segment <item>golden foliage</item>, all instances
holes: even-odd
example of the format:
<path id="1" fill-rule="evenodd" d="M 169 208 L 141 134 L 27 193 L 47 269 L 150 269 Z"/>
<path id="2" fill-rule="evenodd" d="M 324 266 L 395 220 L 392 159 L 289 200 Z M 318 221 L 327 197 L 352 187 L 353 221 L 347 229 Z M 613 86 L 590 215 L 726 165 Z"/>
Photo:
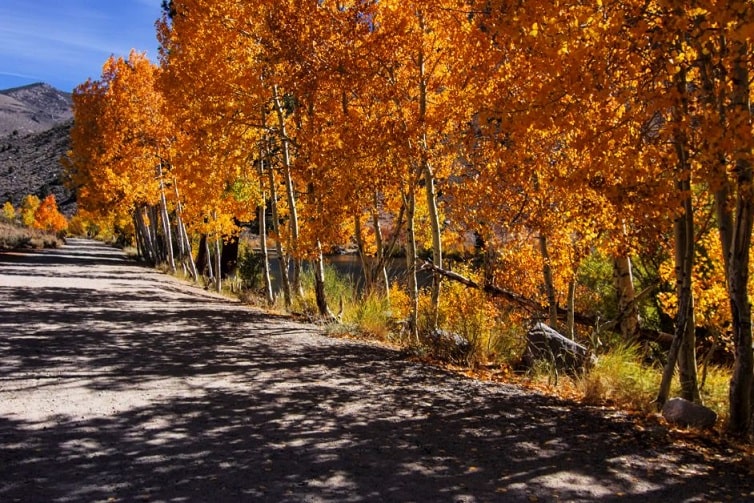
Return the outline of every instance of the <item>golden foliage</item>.
<path id="1" fill-rule="evenodd" d="M 10 201 L 6 201 L 3 206 L 1 215 L 3 220 L 7 222 L 14 222 L 16 218 L 16 211 L 11 202 Z"/>
<path id="2" fill-rule="evenodd" d="M 68 222 L 64 215 L 59 212 L 56 201 L 55 196 L 51 193 L 41 202 L 35 211 L 34 218 L 33 227 L 51 232 L 59 232 L 64 230 L 68 227 Z"/>
<path id="3" fill-rule="evenodd" d="M 34 195 L 26 195 L 22 201 L 20 211 L 19 211 L 22 224 L 27 227 L 33 227 L 34 225 L 36 212 L 40 205 L 40 201 L 38 197 Z"/>
<path id="4" fill-rule="evenodd" d="M 607 256 L 660 256 L 670 248 L 673 224 L 692 191 L 697 208 L 726 188 L 730 199 L 751 197 L 751 184 L 736 185 L 739 166 L 751 165 L 754 136 L 750 116 L 736 93 L 735 69 L 752 70 L 752 2 L 658 2 L 641 0 L 586 2 L 417 1 L 335 2 L 175 0 L 175 17 L 159 22 L 160 64 L 157 68 L 136 51 L 127 59 L 108 59 L 100 79 L 79 85 L 74 96 L 76 119 L 69 158 L 82 207 L 126 216 L 137 205 L 158 200 L 157 165 L 164 167 L 170 188 L 181 187 L 181 196 L 170 194 L 173 207 L 180 201 L 189 231 L 219 236 L 237 232 L 236 222 L 253 220 L 257 205 L 276 203 L 273 236 L 296 258 L 312 256 L 318 249 L 350 244 L 357 227 L 366 253 L 379 256 L 376 220 L 406 248 L 405 211 L 416 202 L 415 234 L 422 250 L 438 242 L 485 255 L 484 279 L 544 303 L 544 266 L 552 268 L 557 303 L 562 303 L 584 257 L 596 250 Z M 701 234 L 694 284 L 699 323 L 723 332 L 730 316 L 722 253 L 713 231 Z M 481 320 L 497 324 L 500 310 L 476 293 L 445 284 L 443 321 L 461 332 L 486 333 Z M 410 300 L 394 285 L 390 300 L 398 318 L 409 317 Z M 463 242 L 470 235 L 478 236 L 485 246 L 473 251 Z M 432 228 L 432 197 L 438 205 L 439 230 Z M 539 238 L 548 241 L 548 258 L 536 247 Z M 420 197 L 431 182 L 438 194 Z M 662 271 L 669 282 L 675 271 L 666 264 Z M 672 310 L 672 297 L 664 297 L 665 309 Z"/>

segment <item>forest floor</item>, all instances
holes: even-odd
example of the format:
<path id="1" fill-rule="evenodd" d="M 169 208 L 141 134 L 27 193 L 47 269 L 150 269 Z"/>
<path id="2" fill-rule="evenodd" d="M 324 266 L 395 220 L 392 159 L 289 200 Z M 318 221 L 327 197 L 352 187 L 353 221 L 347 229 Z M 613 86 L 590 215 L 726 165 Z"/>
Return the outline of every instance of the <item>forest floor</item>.
<path id="1" fill-rule="evenodd" d="M 657 421 L 638 422 L 624 412 L 564 401 L 510 385 L 473 380 L 406 359 L 397 351 L 366 343 L 325 337 L 317 327 L 246 307 L 125 260 L 122 252 L 91 241 L 71 240 L 63 249 L 0 254 L 0 501 L 309 501 L 393 501 L 472 502 L 495 501 L 751 501 L 754 497 L 752 466 L 742 452 L 717 441 L 669 430 Z"/>

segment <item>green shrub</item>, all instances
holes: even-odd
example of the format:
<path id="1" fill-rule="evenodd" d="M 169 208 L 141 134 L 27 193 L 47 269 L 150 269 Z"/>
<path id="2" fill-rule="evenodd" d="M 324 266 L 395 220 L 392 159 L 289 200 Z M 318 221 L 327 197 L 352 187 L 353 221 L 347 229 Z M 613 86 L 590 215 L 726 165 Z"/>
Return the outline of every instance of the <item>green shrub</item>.
<path id="1" fill-rule="evenodd" d="M 256 290 L 261 287 L 264 268 L 264 259 L 263 255 L 249 248 L 244 248 L 239 255 L 237 266 L 237 275 L 241 282 L 241 286 L 246 289 Z"/>

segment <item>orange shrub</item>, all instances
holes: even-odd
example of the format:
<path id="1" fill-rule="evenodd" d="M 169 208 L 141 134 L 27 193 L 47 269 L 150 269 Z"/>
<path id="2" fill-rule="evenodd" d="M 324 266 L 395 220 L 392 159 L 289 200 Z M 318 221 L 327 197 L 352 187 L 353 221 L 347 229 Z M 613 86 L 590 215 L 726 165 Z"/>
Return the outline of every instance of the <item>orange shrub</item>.
<path id="1" fill-rule="evenodd" d="M 40 203 L 34 214 L 34 218 L 33 227 L 53 232 L 57 232 L 65 230 L 68 225 L 66 218 L 59 212 L 54 195 L 50 194 Z"/>

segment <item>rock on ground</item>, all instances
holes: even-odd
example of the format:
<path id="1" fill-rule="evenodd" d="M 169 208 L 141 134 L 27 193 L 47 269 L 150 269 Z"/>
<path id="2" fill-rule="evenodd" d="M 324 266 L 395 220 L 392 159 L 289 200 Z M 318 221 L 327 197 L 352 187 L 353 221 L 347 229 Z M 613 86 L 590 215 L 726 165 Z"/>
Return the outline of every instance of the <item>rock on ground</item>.
<path id="1" fill-rule="evenodd" d="M 680 398 L 672 398 L 665 403 L 662 409 L 662 416 L 670 423 L 686 427 L 692 427 L 702 429 L 709 429 L 713 427 L 717 419 L 717 414 L 712 410 L 702 405 Z"/>

